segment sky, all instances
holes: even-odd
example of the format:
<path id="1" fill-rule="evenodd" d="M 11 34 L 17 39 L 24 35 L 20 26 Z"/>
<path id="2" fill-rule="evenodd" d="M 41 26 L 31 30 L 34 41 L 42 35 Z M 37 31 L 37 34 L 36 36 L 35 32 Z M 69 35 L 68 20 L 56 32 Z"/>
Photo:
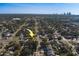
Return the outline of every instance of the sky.
<path id="1" fill-rule="evenodd" d="M 0 3 L 0 14 L 61 14 L 65 13 L 70 12 L 73 14 L 75 14 L 79 15 L 79 3 Z"/>

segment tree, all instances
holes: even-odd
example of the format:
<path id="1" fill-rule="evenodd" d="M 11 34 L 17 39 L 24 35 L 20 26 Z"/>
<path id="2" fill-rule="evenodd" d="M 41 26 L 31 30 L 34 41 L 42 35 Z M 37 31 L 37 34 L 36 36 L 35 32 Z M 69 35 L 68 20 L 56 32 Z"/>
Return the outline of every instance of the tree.
<path id="1" fill-rule="evenodd" d="M 32 50 L 28 48 L 24 47 L 22 51 L 20 53 L 21 56 L 28 56 L 32 54 Z"/>
<path id="2" fill-rule="evenodd" d="M 58 36 L 58 40 L 61 40 L 63 38 L 59 37 Z"/>

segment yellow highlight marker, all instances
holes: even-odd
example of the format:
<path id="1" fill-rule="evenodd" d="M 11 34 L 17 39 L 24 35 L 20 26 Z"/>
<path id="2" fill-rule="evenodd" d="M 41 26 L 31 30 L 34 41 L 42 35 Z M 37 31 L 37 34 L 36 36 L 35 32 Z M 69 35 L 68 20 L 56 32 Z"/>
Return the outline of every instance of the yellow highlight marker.
<path id="1" fill-rule="evenodd" d="M 29 35 L 33 38 L 35 34 L 29 29 L 26 29 L 30 32 Z"/>

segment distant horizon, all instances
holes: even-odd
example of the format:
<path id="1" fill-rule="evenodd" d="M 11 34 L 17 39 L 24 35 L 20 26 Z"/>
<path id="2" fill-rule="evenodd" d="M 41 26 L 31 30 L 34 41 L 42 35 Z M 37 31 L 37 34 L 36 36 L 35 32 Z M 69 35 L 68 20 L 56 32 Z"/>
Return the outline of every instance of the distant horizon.
<path id="1" fill-rule="evenodd" d="M 64 15 L 64 13 L 59 13 L 61 14 L 57 13 L 50 13 L 52 14 L 48 13 L 0 13 L 1 14 L 44 14 L 55 15 Z M 72 14 L 71 12 L 71 15 L 79 15 L 79 14 Z M 67 14 L 66 12 L 65 15 Z"/>
<path id="2" fill-rule="evenodd" d="M 0 3 L 0 14 L 63 14 L 69 12 L 71 12 L 72 15 L 79 15 L 79 3 Z"/>

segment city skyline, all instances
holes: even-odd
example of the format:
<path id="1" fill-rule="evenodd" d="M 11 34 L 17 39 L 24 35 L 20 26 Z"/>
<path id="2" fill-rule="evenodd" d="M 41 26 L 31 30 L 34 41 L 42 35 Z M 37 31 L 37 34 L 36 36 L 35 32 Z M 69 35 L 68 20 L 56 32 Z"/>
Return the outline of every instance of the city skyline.
<path id="1" fill-rule="evenodd" d="M 63 13 L 72 12 L 70 13 L 75 14 L 79 15 L 79 7 L 78 9 L 79 4 L 77 3 L 0 3 L 0 14 L 65 14 Z"/>

